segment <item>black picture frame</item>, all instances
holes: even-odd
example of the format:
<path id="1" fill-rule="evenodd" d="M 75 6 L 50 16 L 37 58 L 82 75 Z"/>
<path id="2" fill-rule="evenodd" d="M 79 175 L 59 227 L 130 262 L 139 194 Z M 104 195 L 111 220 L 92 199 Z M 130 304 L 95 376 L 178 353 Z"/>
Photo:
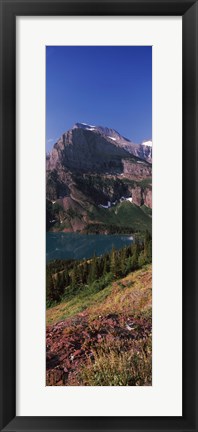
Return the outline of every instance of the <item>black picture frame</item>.
<path id="1" fill-rule="evenodd" d="M 0 318 L 1 322 L 0 331 L 0 430 L 7 431 L 76 431 L 89 430 L 106 431 L 111 430 L 122 431 L 126 430 L 137 431 L 187 431 L 192 432 L 198 430 L 198 423 L 196 409 L 197 405 L 198 377 L 198 363 L 197 359 L 198 341 L 196 337 L 198 331 L 197 268 L 196 270 L 198 248 L 197 223 L 198 200 L 197 195 L 198 150 L 197 146 L 198 130 L 198 110 L 197 106 L 198 84 L 198 5 L 196 0 L 151 0 L 105 1 L 27 0 L 0 0 L 1 52 L 1 80 L 0 101 L 1 105 L 0 186 L 1 199 L 0 222 Z M 182 279 L 183 283 L 183 417 L 91 417 L 91 411 L 89 417 L 16 417 L 16 337 L 15 333 L 16 307 L 16 229 L 15 225 L 16 215 L 16 193 L 15 189 L 16 167 L 16 125 L 15 121 L 16 111 L 16 85 L 15 81 L 16 39 L 16 16 L 44 16 L 76 15 L 94 15 L 175 16 L 182 16 L 183 24 L 183 154 L 183 271 Z"/>

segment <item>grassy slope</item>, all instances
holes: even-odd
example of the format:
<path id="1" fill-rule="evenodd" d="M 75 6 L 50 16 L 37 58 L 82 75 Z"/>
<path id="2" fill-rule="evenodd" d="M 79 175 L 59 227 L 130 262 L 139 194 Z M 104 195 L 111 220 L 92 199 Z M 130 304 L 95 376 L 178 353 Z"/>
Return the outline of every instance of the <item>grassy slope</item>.
<path id="1" fill-rule="evenodd" d="M 143 212 L 148 216 L 151 218 L 152 216 L 152 208 L 150 208 L 144 205 L 143 205 L 140 207 Z"/>
<path id="2" fill-rule="evenodd" d="M 96 222 L 107 225 L 114 225 L 118 227 L 131 227 L 135 231 L 144 231 L 147 229 L 151 232 L 152 221 L 149 215 L 142 208 L 135 205 L 135 204 L 125 201 L 109 209 L 97 208 L 92 206 L 90 213 L 90 220 L 94 223 Z"/>
<path id="3" fill-rule="evenodd" d="M 150 232 L 152 223 L 151 220 L 147 214 L 139 207 L 132 203 L 126 201 L 117 205 L 116 208 L 112 208 L 110 212 L 116 215 L 117 222 L 119 226 L 131 226 L 134 230 L 141 231 L 145 231 L 147 228 Z"/>
<path id="4" fill-rule="evenodd" d="M 57 306 L 48 309 L 46 313 L 46 320 L 47 324 L 53 324 L 73 316 L 85 310 L 89 315 L 90 319 L 94 319 L 98 315 L 102 315 L 116 312 L 117 313 L 122 313 L 122 312 L 139 314 L 151 311 L 151 298 L 152 276 L 152 269 L 151 265 L 144 266 L 144 268 L 131 273 L 125 277 L 112 283 L 104 289 L 98 293 L 90 294 L 89 291 L 82 292 L 69 301 L 63 302 Z"/>
<path id="5" fill-rule="evenodd" d="M 152 347 L 151 343 L 152 321 L 152 272 L 151 265 L 147 265 L 140 270 L 134 272 L 123 278 L 112 283 L 106 288 L 96 294 L 82 293 L 69 301 L 47 310 L 47 334 L 46 338 L 47 350 L 47 362 L 46 385 L 61 386 L 138 386 L 152 385 Z"/>

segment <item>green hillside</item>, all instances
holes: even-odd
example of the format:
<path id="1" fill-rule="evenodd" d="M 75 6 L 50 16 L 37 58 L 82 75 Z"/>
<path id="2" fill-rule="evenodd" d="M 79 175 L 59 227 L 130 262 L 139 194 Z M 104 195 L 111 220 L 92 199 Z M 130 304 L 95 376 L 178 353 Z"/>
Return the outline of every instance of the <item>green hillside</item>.
<path id="1" fill-rule="evenodd" d="M 141 269 L 129 274 L 125 277 L 109 283 L 107 287 L 97 293 L 82 293 L 54 307 L 47 310 L 47 331 L 46 335 L 47 351 L 47 368 L 46 385 L 93 386 L 148 386 L 152 384 L 152 347 L 151 343 L 152 323 L 152 270 L 151 265 L 146 265 Z"/>

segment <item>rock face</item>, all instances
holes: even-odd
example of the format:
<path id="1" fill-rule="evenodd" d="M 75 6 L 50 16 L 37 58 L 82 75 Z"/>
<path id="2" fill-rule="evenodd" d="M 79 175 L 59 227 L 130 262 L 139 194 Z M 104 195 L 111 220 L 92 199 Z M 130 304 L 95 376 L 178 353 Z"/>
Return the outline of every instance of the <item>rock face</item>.
<path id="1" fill-rule="evenodd" d="M 116 133 L 113 134 L 112 129 L 105 133 L 110 133 L 115 136 L 109 136 L 102 132 L 100 127 L 93 130 L 87 129 L 76 125 L 74 127 L 74 128 L 63 134 L 54 146 L 52 152 L 47 158 L 47 170 L 58 170 L 62 167 L 66 167 L 72 171 L 91 172 L 118 174 L 122 172 L 142 176 L 142 177 L 151 175 L 151 169 L 150 165 L 146 163 L 147 159 L 147 153 L 144 146 L 140 145 L 136 145 L 126 141 L 126 140 L 118 135 L 117 140 L 115 137 Z M 137 161 L 138 157 L 142 160 Z"/>
<path id="2" fill-rule="evenodd" d="M 150 208 L 152 207 L 152 179 L 152 143 L 134 144 L 114 130 L 109 128 L 81 123 L 76 123 L 73 128 L 64 133 L 55 144 L 50 154 L 46 158 L 46 197 L 48 201 L 47 212 L 47 227 L 54 229 L 59 224 L 58 230 L 73 230 L 83 230 L 90 220 L 95 218 L 92 213 L 98 212 L 98 206 L 109 207 L 117 204 L 122 200 L 130 199 L 137 206 L 145 205 Z M 68 211 L 70 223 L 60 226 L 64 221 L 68 222 Z M 64 203 L 66 198 L 68 204 L 66 209 Z M 100 223 L 100 215 L 96 215 Z M 73 213 L 73 224 L 71 224 L 72 217 Z"/>
<path id="3" fill-rule="evenodd" d="M 134 204 L 137 204 L 135 205 L 140 206 L 144 204 L 143 195 L 143 189 L 139 186 L 138 186 L 132 189 L 132 195 Z"/>
<path id="4" fill-rule="evenodd" d="M 152 208 L 152 191 L 153 190 L 146 188 L 143 193 L 144 203 L 148 208 Z"/>
<path id="5" fill-rule="evenodd" d="M 76 123 L 73 127 L 73 129 L 80 129 L 78 128 L 85 130 L 93 132 L 91 133 L 99 134 L 104 137 L 104 138 L 109 140 L 109 139 L 116 145 L 123 148 L 124 149 L 129 153 L 139 158 L 149 162 L 152 163 L 152 141 L 146 141 L 141 144 L 136 144 L 125 137 L 119 134 L 116 130 L 106 127 L 89 125 L 84 123 Z"/>

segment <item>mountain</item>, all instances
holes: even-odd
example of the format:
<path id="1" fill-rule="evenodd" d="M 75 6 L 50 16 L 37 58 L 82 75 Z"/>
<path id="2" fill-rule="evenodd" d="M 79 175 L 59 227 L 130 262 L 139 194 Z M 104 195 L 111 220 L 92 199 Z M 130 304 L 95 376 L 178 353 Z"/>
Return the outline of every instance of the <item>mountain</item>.
<path id="1" fill-rule="evenodd" d="M 71 129 L 67 131 L 59 138 L 46 158 L 46 169 L 47 229 L 55 230 L 97 232 L 115 232 L 127 230 L 136 231 L 146 226 L 151 230 L 152 184 L 152 142 L 148 141 L 141 144 L 136 144 L 119 134 L 116 130 L 106 127 L 90 125 L 83 123 L 76 123 Z M 128 214 L 128 219 L 124 218 L 123 212 Z M 122 218 L 118 215 L 122 214 Z"/>
<path id="2" fill-rule="evenodd" d="M 117 146 L 121 147 L 131 154 L 139 158 L 149 162 L 152 163 L 152 141 L 146 141 L 141 144 L 136 144 L 132 142 L 128 139 L 119 134 L 116 130 L 107 127 L 88 125 L 84 123 L 76 123 L 73 128 L 81 128 L 85 130 L 91 131 L 97 134 L 99 134 L 108 140 L 110 139 L 112 143 L 112 140 Z"/>

